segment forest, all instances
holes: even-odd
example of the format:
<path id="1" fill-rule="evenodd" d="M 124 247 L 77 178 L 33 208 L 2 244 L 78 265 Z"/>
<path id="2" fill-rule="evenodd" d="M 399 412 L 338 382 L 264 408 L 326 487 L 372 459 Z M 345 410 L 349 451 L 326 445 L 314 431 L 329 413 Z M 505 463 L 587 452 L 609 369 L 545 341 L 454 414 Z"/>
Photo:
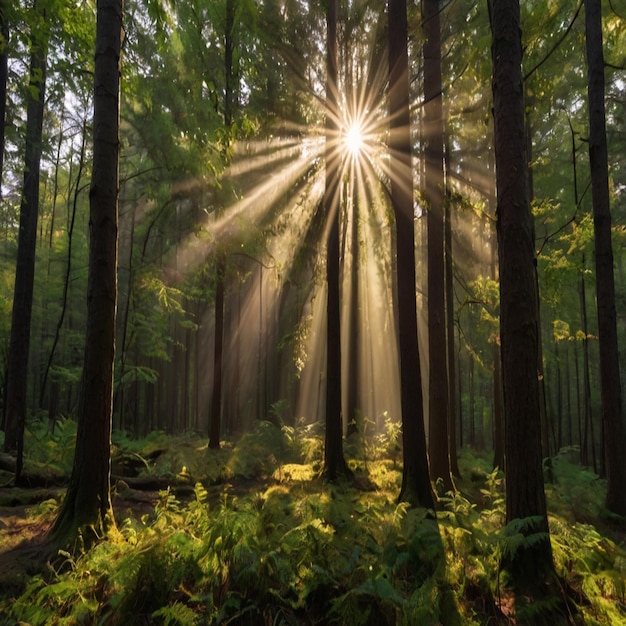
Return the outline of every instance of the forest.
<path id="1" fill-rule="evenodd" d="M 626 625 L 626 422 L 622 402 L 626 354 L 626 4 L 623 0 L 137 0 L 0 0 L 0 606 L 0 625 L 148 624 L 337 625 Z"/>

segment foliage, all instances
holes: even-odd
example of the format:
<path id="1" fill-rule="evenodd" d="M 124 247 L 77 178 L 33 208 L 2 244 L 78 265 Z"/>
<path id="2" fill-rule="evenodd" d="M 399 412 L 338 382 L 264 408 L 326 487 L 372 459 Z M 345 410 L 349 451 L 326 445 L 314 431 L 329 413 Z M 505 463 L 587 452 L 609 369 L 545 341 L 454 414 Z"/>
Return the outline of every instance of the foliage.
<path id="1" fill-rule="evenodd" d="M 68 476 L 71 468 L 76 435 L 76 423 L 68 418 L 61 417 L 55 420 L 54 429 L 51 433 L 48 423 L 36 417 L 27 421 L 25 432 L 25 472 L 43 477 L 51 483 L 62 481 Z"/>
<path id="2" fill-rule="evenodd" d="M 329 486 L 315 479 L 311 464 L 304 462 L 305 446 L 299 441 L 318 437 L 305 428 L 289 430 L 264 421 L 245 439 L 212 452 L 194 436 L 172 438 L 157 432 L 138 442 L 117 433 L 114 452 L 133 453 L 145 460 L 144 473 L 164 476 L 181 471 L 180 462 L 188 463 L 187 475 L 197 481 L 184 500 L 169 489 L 160 491 L 152 509 L 118 519 L 119 532 L 76 556 L 62 552 L 54 567 L 30 578 L 19 596 L 0 597 L 0 612 L 12 620 L 32 624 L 123 623 L 194 624 L 230 623 L 337 624 L 442 624 L 456 626 L 505 622 L 507 588 L 498 573 L 501 559 L 532 539 L 521 532 L 528 519 L 503 528 L 505 515 L 501 472 L 489 471 L 487 459 L 465 451 L 460 460 L 466 480 L 458 480 L 459 491 L 441 497 L 437 522 L 425 518 L 425 512 L 396 502 L 401 470 L 385 454 L 387 442 L 381 439 L 368 465 L 376 490 L 363 492 L 346 485 Z M 556 481 L 549 492 L 550 528 L 556 568 L 564 586 L 575 590 L 577 608 L 588 624 L 619 623 L 623 615 L 626 553 L 602 531 L 600 509 L 582 511 L 588 521 L 576 521 L 570 494 L 576 485 L 594 502 L 600 479 L 560 458 L 555 463 Z M 523 608 L 531 621 L 549 613 L 555 598 Z M 52 499 L 29 509 L 29 516 L 42 519 L 56 508 Z M 223 485 L 211 486 L 213 453 L 218 451 Z"/>

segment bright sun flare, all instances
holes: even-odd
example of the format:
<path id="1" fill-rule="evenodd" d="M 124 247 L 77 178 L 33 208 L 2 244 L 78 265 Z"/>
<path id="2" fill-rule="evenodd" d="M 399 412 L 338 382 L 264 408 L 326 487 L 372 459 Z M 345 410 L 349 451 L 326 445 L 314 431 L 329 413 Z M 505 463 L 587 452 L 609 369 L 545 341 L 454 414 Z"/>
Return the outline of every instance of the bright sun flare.
<path id="1" fill-rule="evenodd" d="M 350 156 L 355 158 L 358 157 L 364 143 L 363 130 L 359 122 L 355 122 L 351 124 L 345 137 L 345 147 Z"/>

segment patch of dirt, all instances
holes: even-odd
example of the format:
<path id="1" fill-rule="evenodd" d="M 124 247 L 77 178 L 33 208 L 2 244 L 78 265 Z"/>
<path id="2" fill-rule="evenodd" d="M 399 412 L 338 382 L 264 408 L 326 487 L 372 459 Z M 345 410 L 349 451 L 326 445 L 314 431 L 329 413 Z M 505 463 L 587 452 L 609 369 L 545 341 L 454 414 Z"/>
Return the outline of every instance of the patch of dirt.
<path id="1" fill-rule="evenodd" d="M 59 504 L 62 500 L 65 491 L 61 489 L 47 490 L 29 490 L 3 487 L 0 491 L 0 598 L 19 595 L 23 590 L 30 577 L 48 570 L 50 561 L 55 555 L 47 541 L 47 535 L 57 515 L 57 508 L 51 506 L 49 511 L 43 513 L 37 509 L 36 504 L 53 498 Z M 114 493 L 112 500 L 116 522 L 119 524 L 128 517 L 138 520 L 154 511 L 154 506 L 160 496 L 157 490 L 151 492 L 128 489 L 121 493 Z"/>
<path id="2" fill-rule="evenodd" d="M 50 550 L 46 548 L 45 538 L 54 518 L 53 513 L 33 517 L 30 505 L 20 505 L 12 507 L 0 506 L 0 597 L 9 597 L 21 592 L 30 577 L 45 570 Z"/>

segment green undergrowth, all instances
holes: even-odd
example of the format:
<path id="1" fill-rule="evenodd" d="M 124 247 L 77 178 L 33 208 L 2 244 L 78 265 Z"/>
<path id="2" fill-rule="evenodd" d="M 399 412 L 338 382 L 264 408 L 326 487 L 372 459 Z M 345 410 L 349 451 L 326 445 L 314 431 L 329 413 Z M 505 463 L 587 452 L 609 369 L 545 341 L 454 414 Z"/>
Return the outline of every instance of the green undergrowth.
<path id="1" fill-rule="evenodd" d="M 140 443 L 117 437 L 116 455 L 140 458 L 137 474 L 190 480 L 190 497 L 177 497 L 172 489 L 161 490 L 152 510 L 117 519 L 118 531 L 83 554 L 61 553 L 55 565 L 29 579 L 18 597 L 0 598 L 0 613 L 9 624 L 251 624 L 292 625 L 327 624 L 356 625 L 415 624 L 452 626 L 513 623 L 507 582 L 500 570 L 501 560 L 529 540 L 514 526 L 505 527 L 503 478 L 483 457 L 464 451 L 460 462 L 463 478 L 457 481 L 458 491 L 442 497 L 436 522 L 396 501 L 402 471 L 388 438 L 361 447 L 349 463 L 357 475 L 366 475 L 375 489 L 365 491 L 347 483 L 329 485 L 320 481 L 321 437 L 309 429 L 278 428 L 269 422 L 218 451 L 210 451 L 204 442 L 190 435 L 172 438 L 158 432 Z M 557 572 L 574 608 L 570 623 L 617 624 L 626 623 L 625 600 L 626 555 L 617 530 L 612 536 L 601 510 L 602 481 L 560 457 L 554 463 L 555 482 L 548 487 L 551 538 Z M 525 608 L 527 624 L 551 608 L 549 599 Z M 32 509 L 30 515 L 50 515 L 55 502 L 45 501 L 45 510 Z"/>

